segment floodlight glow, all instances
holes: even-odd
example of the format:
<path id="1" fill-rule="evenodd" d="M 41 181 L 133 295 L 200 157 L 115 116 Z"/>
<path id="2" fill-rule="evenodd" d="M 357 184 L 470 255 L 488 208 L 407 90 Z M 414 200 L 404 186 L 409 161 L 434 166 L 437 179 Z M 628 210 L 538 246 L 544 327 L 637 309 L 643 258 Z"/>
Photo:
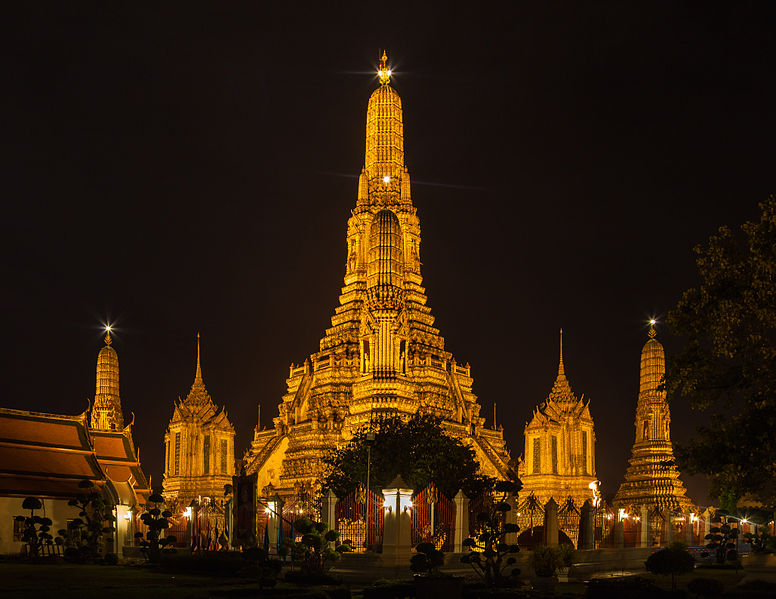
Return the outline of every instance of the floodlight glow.
<path id="1" fill-rule="evenodd" d="M 386 185 L 387 184 L 390 182 L 390 176 L 387 175 L 383 177 L 383 181 Z"/>

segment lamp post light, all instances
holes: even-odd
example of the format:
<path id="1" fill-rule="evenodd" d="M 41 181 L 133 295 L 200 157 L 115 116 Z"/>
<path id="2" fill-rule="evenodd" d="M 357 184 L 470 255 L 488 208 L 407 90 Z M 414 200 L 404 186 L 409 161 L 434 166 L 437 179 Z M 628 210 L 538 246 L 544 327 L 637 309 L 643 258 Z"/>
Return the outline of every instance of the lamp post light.
<path id="1" fill-rule="evenodd" d="M 369 545 L 369 538 L 370 522 L 369 518 L 370 514 L 370 491 L 371 457 L 371 446 L 375 439 L 375 433 L 371 431 L 366 433 L 367 455 L 367 466 L 366 489 L 366 499 L 365 522 L 365 533 L 364 546 L 368 551 Z"/>

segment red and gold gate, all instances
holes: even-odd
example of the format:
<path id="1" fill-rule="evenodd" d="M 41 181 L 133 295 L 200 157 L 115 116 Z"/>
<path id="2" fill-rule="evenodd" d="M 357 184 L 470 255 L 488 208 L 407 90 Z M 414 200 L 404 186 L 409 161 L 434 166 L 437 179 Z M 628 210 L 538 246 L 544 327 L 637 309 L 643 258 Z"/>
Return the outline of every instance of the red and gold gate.
<path id="1" fill-rule="evenodd" d="M 336 528 L 340 533 L 340 541 L 351 546 L 354 552 L 363 552 L 367 550 L 373 550 L 382 544 L 383 522 L 383 509 L 384 501 L 382 496 L 372 491 L 367 492 L 365 487 L 361 485 L 354 492 L 339 500 L 336 505 L 335 512 Z"/>
<path id="2" fill-rule="evenodd" d="M 411 522 L 412 538 L 413 547 L 422 542 L 432 542 L 437 549 L 444 551 L 452 551 L 454 539 L 455 511 L 455 506 L 453 502 L 438 490 L 433 482 L 423 490 L 412 498 Z"/>

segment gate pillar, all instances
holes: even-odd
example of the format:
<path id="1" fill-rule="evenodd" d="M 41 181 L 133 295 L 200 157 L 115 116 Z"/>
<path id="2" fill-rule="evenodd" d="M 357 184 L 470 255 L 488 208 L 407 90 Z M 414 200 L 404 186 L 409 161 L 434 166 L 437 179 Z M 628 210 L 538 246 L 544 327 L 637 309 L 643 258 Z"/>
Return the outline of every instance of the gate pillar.
<path id="1" fill-rule="evenodd" d="M 387 489 L 383 489 L 383 494 L 385 498 L 384 509 L 383 541 L 382 550 L 384 558 L 394 558 L 398 561 L 404 561 L 411 553 L 411 527 L 410 510 L 412 506 L 411 500 L 413 492 L 403 480 L 399 474 Z"/>
<path id="2" fill-rule="evenodd" d="M 454 546 L 453 553 L 463 553 L 463 541 L 469 537 L 469 499 L 464 493 L 460 489 L 453 499 L 455 506 Z"/>
<path id="3" fill-rule="evenodd" d="M 642 505 L 640 509 L 640 522 L 641 526 L 640 531 L 640 547 L 645 548 L 651 546 L 651 543 L 649 537 L 649 510 L 646 505 Z"/>
<path id="4" fill-rule="evenodd" d="M 685 532 L 685 541 L 688 546 L 694 546 L 694 521 L 695 513 L 687 513 L 685 516 L 686 531 Z"/>
<path id="5" fill-rule="evenodd" d="M 269 542 L 269 553 L 277 553 L 279 533 L 280 521 L 279 515 L 281 511 L 281 501 L 279 496 L 276 493 L 275 496 L 267 500 L 267 530 L 266 535 Z"/>
<path id="6" fill-rule="evenodd" d="M 507 497 L 506 502 L 510 507 L 511 509 L 505 513 L 505 523 L 513 524 L 517 524 L 517 517 L 518 499 L 514 494 L 510 493 Z M 518 534 L 520 533 L 506 533 L 504 542 L 507 544 L 512 545 L 517 544 Z"/>
<path id="7" fill-rule="evenodd" d="M 336 505 L 338 500 L 333 491 L 329 489 L 323 498 L 321 514 L 321 520 L 327 524 L 330 530 L 337 530 L 336 511 Z M 332 549 L 334 546 L 334 542 L 330 542 L 329 545 Z"/>
<path id="8" fill-rule="evenodd" d="M 590 550 L 594 549 L 594 534 L 595 522 L 594 524 L 595 513 L 590 499 L 586 499 L 580 510 L 580 528 L 578 542 L 578 549 L 583 550 Z"/>
<path id="9" fill-rule="evenodd" d="M 558 546 L 558 532 L 559 528 L 558 521 L 558 508 L 557 504 L 553 498 L 550 498 L 545 507 L 544 516 L 544 544 L 547 546 Z"/>

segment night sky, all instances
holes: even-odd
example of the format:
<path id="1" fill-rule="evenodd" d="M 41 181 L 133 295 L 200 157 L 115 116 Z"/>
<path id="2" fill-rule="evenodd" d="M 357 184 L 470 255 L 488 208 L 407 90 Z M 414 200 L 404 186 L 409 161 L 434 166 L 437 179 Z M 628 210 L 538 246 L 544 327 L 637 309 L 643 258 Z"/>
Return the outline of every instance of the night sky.
<path id="1" fill-rule="evenodd" d="M 103 321 L 115 322 L 124 413 L 137 415 L 134 431 L 145 470 L 161 485 L 163 437 L 176 397 L 187 395 L 194 373 L 196 332 L 201 331 L 203 378 L 216 404 L 225 405 L 237 431 L 235 454 L 241 456 L 250 441 L 259 403 L 265 427 L 277 413 L 289 367 L 315 351 L 337 303 L 346 258 L 345 231 L 364 157 L 365 115 L 379 50 L 387 47 L 404 107 L 406 160 L 421 221 L 423 276 L 436 322 L 459 363 L 471 363 L 476 389 L 490 426 L 494 400 L 514 457 L 523 453 L 523 428 L 534 407 L 546 397 L 557 374 L 558 328 L 563 327 L 566 371 L 574 391 L 589 398 L 596 426 L 598 474 L 606 494 L 617 490 L 630 454 L 640 355 L 650 316 L 662 317 L 697 280 L 692 249 L 723 224 L 736 225 L 758 216 L 757 204 L 774 191 L 776 6 L 765 2 L 641 3 L 559 2 L 416 5 L 327 3 L 93 4 L 81 2 L 31 5 L 3 15 L 0 58 L 2 78 L 2 407 L 79 414 L 94 395 L 94 371 Z M 674 441 L 685 441 L 704 418 L 677 399 L 672 402 Z M 706 502 L 706 483 L 695 477 L 688 484 L 695 502 Z M 670 352 L 681 344 L 661 326 L 659 338 Z"/>

